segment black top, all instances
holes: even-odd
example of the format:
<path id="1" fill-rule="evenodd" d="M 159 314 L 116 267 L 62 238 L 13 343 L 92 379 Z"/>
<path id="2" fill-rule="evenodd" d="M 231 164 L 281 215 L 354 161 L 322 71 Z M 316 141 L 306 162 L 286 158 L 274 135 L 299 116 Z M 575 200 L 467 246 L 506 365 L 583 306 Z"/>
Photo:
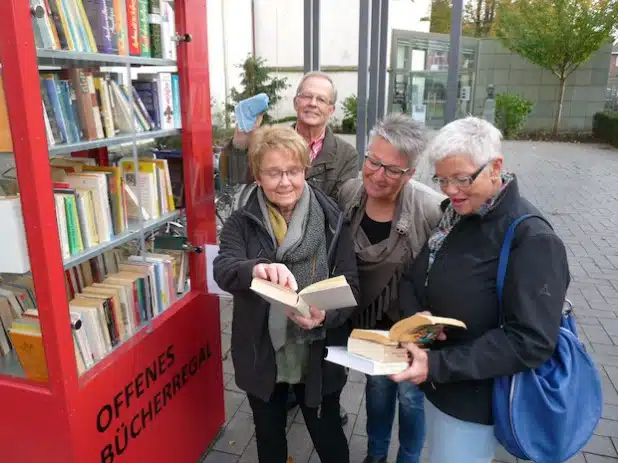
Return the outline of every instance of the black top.
<path id="1" fill-rule="evenodd" d="M 517 229 L 509 260 L 503 294 L 503 312 L 506 322 L 503 328 L 498 327 L 499 310 L 496 292 L 497 267 L 500 249 L 508 226 L 517 218 L 527 213 L 540 214 L 536 208 L 519 195 L 517 183 L 513 179 L 492 211 L 483 217 L 474 215 L 463 218 L 450 232 L 437 255 L 426 280 L 429 251 L 426 245 L 408 269 L 402 280 L 400 297 L 405 315 L 428 309 L 433 315 L 457 318 L 465 322 L 468 329 L 447 331 L 447 341 L 434 343 L 428 353 L 429 373 L 423 388 L 428 399 L 441 411 L 464 421 L 492 425 L 492 390 L 493 378 L 538 367 L 550 357 L 556 346 L 564 300 L 569 282 L 568 262 L 563 242 L 544 221 L 534 218 L 524 221 Z"/>
<path id="2" fill-rule="evenodd" d="M 372 245 L 374 245 L 388 238 L 390 234 L 392 221 L 384 222 L 379 222 L 372 219 L 365 213 L 362 220 L 360 225 Z"/>
<path id="3" fill-rule="evenodd" d="M 372 245 L 379 243 L 389 238 L 392 225 L 392 221 L 384 222 L 379 222 L 372 219 L 365 213 L 360 225 Z M 395 324 L 388 316 L 384 314 L 382 320 L 377 320 L 375 326 L 371 329 L 384 330 L 389 330 Z"/>
<path id="4" fill-rule="evenodd" d="M 219 254 L 214 261 L 214 278 L 220 287 L 233 295 L 232 356 L 236 374 L 235 379 L 239 388 L 265 401 L 270 399 L 276 383 L 276 358 L 268 330 L 269 303 L 250 290 L 253 267 L 259 263 L 277 262 L 272 239 L 263 223 L 262 213 L 258 202 L 256 189 L 251 195 L 244 207 L 234 212 L 226 221 L 222 230 Z M 306 390 L 306 400 L 310 407 L 317 407 L 321 402 L 323 396 L 341 391 L 346 381 L 345 369 L 333 363 L 324 361 L 326 345 L 346 345 L 350 330 L 348 320 L 357 307 L 326 311 L 324 323 L 327 338 L 310 343 L 308 374 L 305 380 Z M 351 232 L 336 204 L 322 192 L 311 187 L 324 213 L 326 221 L 324 235 L 328 251 L 329 277 L 345 275 L 357 301 L 359 297 L 358 273 Z"/>

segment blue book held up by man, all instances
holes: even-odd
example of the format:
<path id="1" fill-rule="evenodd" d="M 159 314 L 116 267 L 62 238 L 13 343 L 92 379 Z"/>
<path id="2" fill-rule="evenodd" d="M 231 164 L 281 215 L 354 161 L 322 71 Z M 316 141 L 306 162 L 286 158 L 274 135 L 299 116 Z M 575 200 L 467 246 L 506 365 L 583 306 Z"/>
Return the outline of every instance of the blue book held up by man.
<path id="1" fill-rule="evenodd" d="M 261 93 L 239 102 L 235 107 L 235 114 L 239 130 L 243 132 L 249 132 L 252 130 L 259 115 L 268 109 L 269 101 L 268 95 L 264 93 Z"/>

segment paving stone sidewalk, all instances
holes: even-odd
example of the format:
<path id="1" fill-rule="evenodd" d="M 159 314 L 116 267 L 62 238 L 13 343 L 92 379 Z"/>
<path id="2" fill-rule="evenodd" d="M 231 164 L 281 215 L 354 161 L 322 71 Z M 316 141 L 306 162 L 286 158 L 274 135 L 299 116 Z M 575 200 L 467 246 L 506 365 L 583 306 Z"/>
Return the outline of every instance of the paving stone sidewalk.
<path id="1" fill-rule="evenodd" d="M 505 142 L 506 167 L 517 174 L 523 194 L 546 214 L 566 244 L 572 276 L 572 281 L 568 295 L 575 307 L 581 337 L 594 357 L 603 379 L 604 403 L 603 417 L 584 452 L 572 459 L 573 463 L 595 463 L 618 462 L 618 280 L 618 151 L 599 145 L 529 142 Z M 258 463 L 250 406 L 243 392 L 237 389 L 234 380 L 234 372 L 229 353 L 232 311 L 230 301 L 222 301 L 221 318 L 225 384 L 226 425 L 217 441 L 205 459 L 204 463 Z M 345 428 L 349 440 L 352 463 L 361 463 L 365 455 L 367 438 L 365 429 L 364 376 L 352 372 L 342 397 L 342 403 L 349 413 L 349 421 Z M 318 463 L 319 459 L 314 450 L 300 412 L 295 408 L 288 414 L 288 446 L 297 463 Z M 389 458 L 390 463 L 395 461 L 397 446 L 397 428 L 395 424 Z M 508 463 L 518 461 L 501 450 L 496 457 L 496 462 Z"/>

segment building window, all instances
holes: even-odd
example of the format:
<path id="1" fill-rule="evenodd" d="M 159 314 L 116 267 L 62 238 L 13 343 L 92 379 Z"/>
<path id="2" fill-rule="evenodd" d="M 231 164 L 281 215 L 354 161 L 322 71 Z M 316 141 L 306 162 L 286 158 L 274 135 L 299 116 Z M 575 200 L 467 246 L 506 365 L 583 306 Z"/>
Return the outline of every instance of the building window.
<path id="1" fill-rule="evenodd" d="M 399 42 L 397 45 L 396 68 L 399 69 L 409 69 L 409 63 L 410 47 L 408 42 Z"/>

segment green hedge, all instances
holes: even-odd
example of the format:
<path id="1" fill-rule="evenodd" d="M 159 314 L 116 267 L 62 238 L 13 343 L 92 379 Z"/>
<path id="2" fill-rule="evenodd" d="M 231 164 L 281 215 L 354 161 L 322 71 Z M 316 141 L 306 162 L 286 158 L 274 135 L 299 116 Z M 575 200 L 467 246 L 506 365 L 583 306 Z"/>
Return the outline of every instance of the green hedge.
<path id="1" fill-rule="evenodd" d="M 618 112 L 601 112 L 594 115 L 593 124 L 593 133 L 596 138 L 612 145 L 618 147 Z"/>
<path id="2" fill-rule="evenodd" d="M 534 106 L 534 102 L 516 94 L 515 93 L 501 93 L 496 96 L 495 125 L 500 129 L 506 140 L 517 139 L 525 125 L 528 116 L 531 112 Z"/>

